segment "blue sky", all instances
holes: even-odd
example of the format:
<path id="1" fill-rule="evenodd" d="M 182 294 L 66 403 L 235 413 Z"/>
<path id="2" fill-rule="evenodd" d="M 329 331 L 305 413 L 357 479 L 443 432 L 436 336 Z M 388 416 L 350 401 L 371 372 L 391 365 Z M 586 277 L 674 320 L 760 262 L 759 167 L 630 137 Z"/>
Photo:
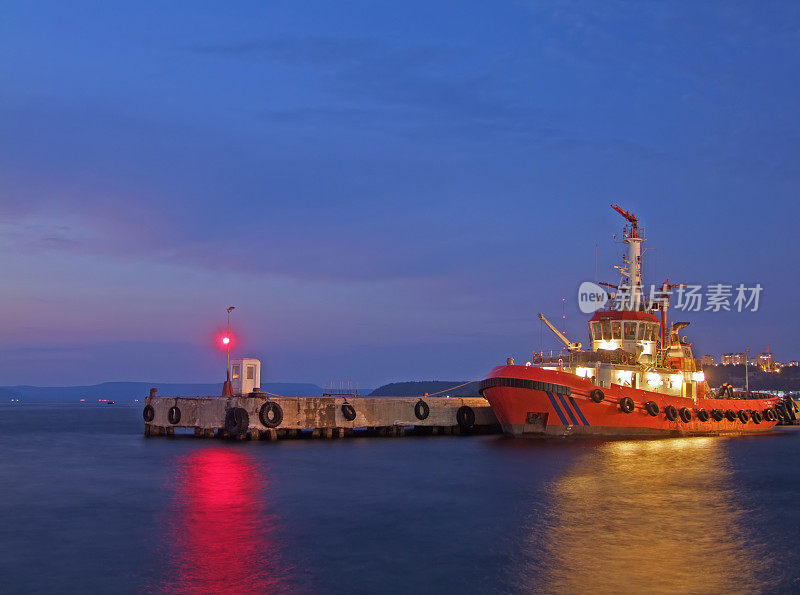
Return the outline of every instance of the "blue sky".
<path id="1" fill-rule="evenodd" d="M 0 32 L 0 384 L 82 383 L 106 380 L 213 381 L 225 365 L 212 340 L 228 305 L 236 305 L 237 353 L 261 356 L 268 380 L 325 382 L 350 379 L 371 387 L 391 380 L 477 378 L 510 354 L 523 360 L 532 349 L 557 345 L 542 332 L 536 312 L 560 316 L 562 296 L 568 298 L 566 329 L 582 341 L 586 326 L 574 299 L 580 281 L 594 278 L 594 249 L 598 243 L 601 277 L 611 280 L 619 252 L 611 237 L 621 225 L 608 203 L 620 203 L 641 217 L 649 237 L 646 272 L 650 280 L 764 285 L 759 313 L 685 315 L 700 353 L 771 348 L 779 359 L 797 359 L 798 240 L 800 7 L 791 3 L 725 2 L 257 2 L 91 3 L 34 2 L 5 5 Z"/>

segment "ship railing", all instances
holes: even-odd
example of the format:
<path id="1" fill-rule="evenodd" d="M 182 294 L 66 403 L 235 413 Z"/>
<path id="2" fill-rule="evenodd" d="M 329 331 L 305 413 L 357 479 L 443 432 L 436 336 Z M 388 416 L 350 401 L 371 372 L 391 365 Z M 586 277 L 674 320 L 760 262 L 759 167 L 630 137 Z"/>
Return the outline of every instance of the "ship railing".
<path id="1" fill-rule="evenodd" d="M 619 350 L 614 351 L 609 351 L 587 352 L 582 351 L 564 352 L 560 354 L 541 357 L 537 359 L 537 365 L 577 366 L 580 365 L 593 365 L 600 363 L 623 365 L 636 365 L 636 355 L 627 351 Z"/>
<path id="2" fill-rule="evenodd" d="M 727 394 L 719 395 L 716 390 L 712 390 L 709 396 L 707 392 L 707 398 L 716 399 L 736 399 L 740 400 L 753 399 L 768 399 L 776 397 L 777 395 L 768 392 L 758 391 L 733 391 L 731 397 Z"/>

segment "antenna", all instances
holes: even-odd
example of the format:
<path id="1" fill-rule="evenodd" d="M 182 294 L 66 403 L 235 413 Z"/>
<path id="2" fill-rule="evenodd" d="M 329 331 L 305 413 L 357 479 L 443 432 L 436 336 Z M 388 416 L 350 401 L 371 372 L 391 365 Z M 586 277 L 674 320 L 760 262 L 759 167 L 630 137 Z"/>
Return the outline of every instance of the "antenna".
<path id="1" fill-rule="evenodd" d="M 543 353 L 543 330 L 544 324 L 542 320 L 540 318 L 540 353 Z"/>

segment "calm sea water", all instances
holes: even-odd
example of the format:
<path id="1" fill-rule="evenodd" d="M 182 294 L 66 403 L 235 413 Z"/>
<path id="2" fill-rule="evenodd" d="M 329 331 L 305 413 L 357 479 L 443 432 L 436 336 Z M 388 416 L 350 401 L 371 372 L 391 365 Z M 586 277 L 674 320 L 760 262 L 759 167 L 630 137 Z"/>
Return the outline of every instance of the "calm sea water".
<path id="1" fill-rule="evenodd" d="M 765 437 L 668 439 L 644 441 L 517 441 L 500 437 L 355 438 L 343 440 L 224 443 L 183 437 L 144 439 L 139 408 L 124 407 L 0 406 L 0 574 L 3 592 L 317 592 L 733 592 L 800 592 L 800 432 L 789 430 Z"/>

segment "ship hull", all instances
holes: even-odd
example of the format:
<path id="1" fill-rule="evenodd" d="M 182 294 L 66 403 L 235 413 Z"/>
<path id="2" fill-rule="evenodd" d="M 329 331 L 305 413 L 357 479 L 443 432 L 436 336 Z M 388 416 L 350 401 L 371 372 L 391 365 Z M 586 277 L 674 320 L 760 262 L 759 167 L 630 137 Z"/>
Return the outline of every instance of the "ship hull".
<path id="1" fill-rule="evenodd" d="M 762 433 L 772 431 L 778 421 L 763 419 L 758 424 L 752 417 L 755 410 L 762 415 L 778 403 L 779 398 L 727 399 L 690 399 L 616 385 L 597 387 L 591 381 L 567 372 L 528 366 L 498 366 L 482 381 L 480 391 L 490 404 L 506 435 L 517 437 L 568 436 L 644 437 Z M 701 409 L 710 414 L 716 409 L 723 413 L 733 412 L 734 420 L 724 417 L 719 421 L 711 417 L 705 422 L 697 415 Z M 674 420 L 668 419 L 666 411 L 670 405 L 678 411 L 686 407 L 692 415 L 686 422 L 680 415 Z M 630 412 L 624 412 L 619 404 L 626 396 L 634 401 L 634 409 Z M 656 403 L 660 412 L 652 416 L 644 406 L 649 401 Z M 593 390 L 598 388 L 604 393 L 604 399 L 598 403 L 590 397 Z M 747 412 L 745 422 L 740 416 L 739 411 Z"/>

